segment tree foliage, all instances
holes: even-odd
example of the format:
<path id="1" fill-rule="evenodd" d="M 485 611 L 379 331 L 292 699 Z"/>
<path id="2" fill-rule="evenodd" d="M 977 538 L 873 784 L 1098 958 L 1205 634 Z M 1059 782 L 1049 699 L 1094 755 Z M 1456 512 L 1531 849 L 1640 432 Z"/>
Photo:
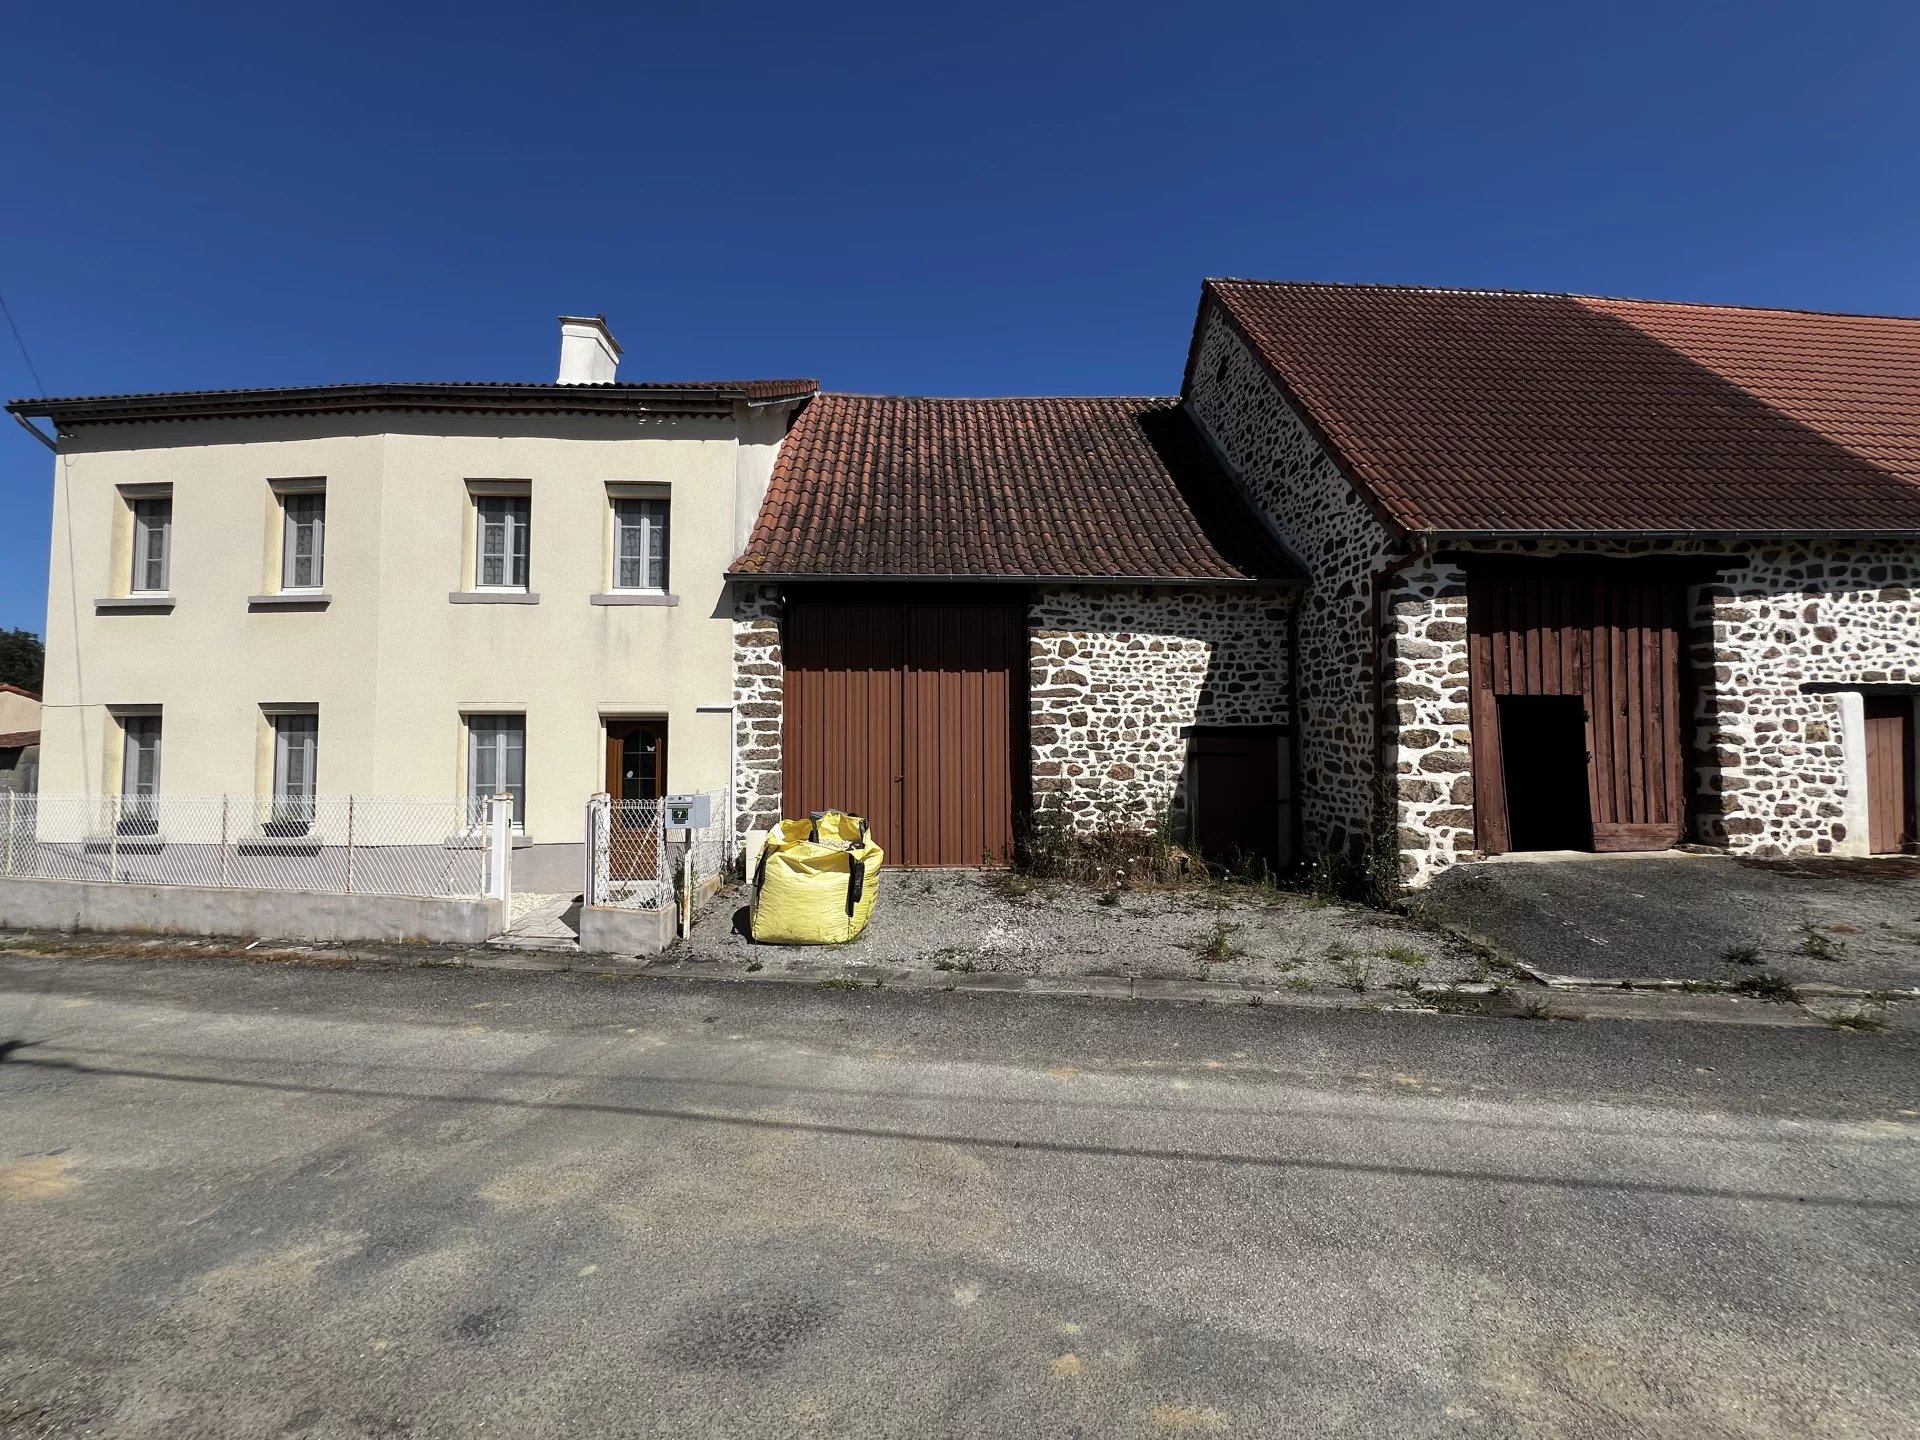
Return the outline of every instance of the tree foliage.
<path id="1" fill-rule="evenodd" d="M 40 635 L 25 629 L 0 629 L 0 682 L 16 686 L 38 695 L 42 692 L 44 669 L 44 650 Z"/>

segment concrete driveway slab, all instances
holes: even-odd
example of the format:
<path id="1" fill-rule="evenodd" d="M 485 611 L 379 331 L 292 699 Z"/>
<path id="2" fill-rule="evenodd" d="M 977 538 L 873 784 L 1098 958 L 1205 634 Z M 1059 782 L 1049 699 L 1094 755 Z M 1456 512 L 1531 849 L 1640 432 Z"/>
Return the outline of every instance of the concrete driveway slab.
<path id="1" fill-rule="evenodd" d="M 1488 944 L 1505 956 L 1550 973 L 1614 980 L 1657 977 L 1733 983 L 1765 971 L 1792 982 L 1895 991 L 1920 988 L 1920 859 L 1765 861 L 1676 853 L 1549 860 L 1507 859 L 1454 868 L 1438 878 L 1416 905 L 1421 917 Z"/>

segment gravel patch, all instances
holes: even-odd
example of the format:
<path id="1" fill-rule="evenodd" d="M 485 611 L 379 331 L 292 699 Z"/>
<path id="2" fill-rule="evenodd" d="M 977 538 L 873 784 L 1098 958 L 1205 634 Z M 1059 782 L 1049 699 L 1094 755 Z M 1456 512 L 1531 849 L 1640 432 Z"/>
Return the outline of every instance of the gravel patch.
<path id="1" fill-rule="evenodd" d="M 1397 915 L 1332 904 L 1289 893 L 1233 886 L 1119 892 L 1110 900 L 1073 885 L 1029 882 L 999 871 L 886 871 L 872 922 L 859 940 L 841 948 L 759 945 L 747 938 L 747 887 L 724 890 L 697 920 L 691 937 L 669 953 L 675 958 L 836 975 L 851 968 L 900 965 L 962 973 L 1003 972 L 1033 976 L 1207 979 L 1263 988 L 1386 990 L 1418 983 L 1481 979 L 1481 967 L 1468 945 Z"/>

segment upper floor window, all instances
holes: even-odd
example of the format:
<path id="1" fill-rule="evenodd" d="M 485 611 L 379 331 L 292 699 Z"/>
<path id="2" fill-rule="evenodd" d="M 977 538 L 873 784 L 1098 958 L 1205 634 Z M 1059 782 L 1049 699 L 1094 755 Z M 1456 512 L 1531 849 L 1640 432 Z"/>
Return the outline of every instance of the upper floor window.
<path id="1" fill-rule="evenodd" d="M 615 519 L 614 589 L 666 591 L 668 583 L 668 500 L 654 498 L 619 498 L 614 501 Z"/>
<path id="2" fill-rule="evenodd" d="M 481 494 L 476 496 L 476 587 L 484 589 L 526 589 L 528 585 L 530 500 L 524 496 Z"/>
<path id="3" fill-rule="evenodd" d="M 281 590 L 319 590 L 324 585 L 324 542 L 326 497 L 323 490 L 289 491 L 282 496 L 283 523 Z"/>
<path id="4" fill-rule="evenodd" d="M 132 571 L 129 588 L 135 593 L 163 593 L 168 591 L 170 576 L 171 496 L 142 496 L 132 500 Z"/>

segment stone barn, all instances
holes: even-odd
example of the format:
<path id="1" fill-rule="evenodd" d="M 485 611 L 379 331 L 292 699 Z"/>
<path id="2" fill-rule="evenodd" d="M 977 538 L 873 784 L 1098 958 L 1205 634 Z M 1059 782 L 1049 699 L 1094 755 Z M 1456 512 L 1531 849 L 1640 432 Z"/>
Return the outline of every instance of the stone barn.
<path id="1" fill-rule="evenodd" d="M 1252 511 L 1176 400 L 1160 398 L 929 399 L 825 394 L 803 411 L 785 442 L 751 540 L 735 566 L 737 794 L 742 831 L 834 804 L 869 817 L 894 863 L 925 866 L 1001 865 L 1036 807 L 1078 831 L 1165 826 L 1211 853 L 1283 867 L 1294 851 L 1288 630 L 1301 571 Z"/>
<path id="2" fill-rule="evenodd" d="M 1914 848 L 1915 701 L 1920 680 L 1920 320 L 1545 294 L 1222 280 L 1206 282 L 1190 349 L 1182 405 L 1254 508 L 1309 573 L 1294 616 L 1299 809 L 1307 847 L 1362 855 L 1391 850 L 1413 884 L 1457 860 L 1518 849 L 1651 850 L 1689 840 L 1753 855 L 1884 853 Z"/>

